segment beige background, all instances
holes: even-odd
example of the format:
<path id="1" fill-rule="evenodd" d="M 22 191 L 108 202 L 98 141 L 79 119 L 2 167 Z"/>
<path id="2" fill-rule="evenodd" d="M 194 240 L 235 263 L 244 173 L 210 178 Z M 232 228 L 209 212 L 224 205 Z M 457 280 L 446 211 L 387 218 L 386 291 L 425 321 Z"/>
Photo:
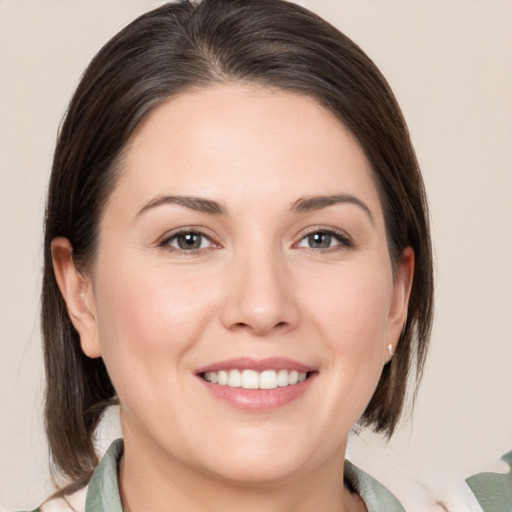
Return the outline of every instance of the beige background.
<path id="1" fill-rule="evenodd" d="M 430 195 L 437 261 L 437 310 L 431 355 L 412 421 L 406 422 L 388 446 L 369 433 L 354 441 L 350 451 L 353 460 L 392 488 L 409 510 L 419 511 L 418 498 L 444 495 L 466 476 L 479 471 L 502 468 L 496 459 L 512 446 L 512 2 L 508 0 L 310 0 L 302 3 L 324 16 L 362 46 L 381 68 L 395 91 L 409 124 Z M 38 317 L 44 196 L 57 128 L 71 94 L 84 67 L 107 38 L 140 13 L 164 2 L 148 0 L 0 0 L 0 213 L 0 295 L 1 299 L 0 368 L 0 510 L 36 506 L 49 491 L 47 450 L 41 425 L 41 391 L 43 383 Z"/>

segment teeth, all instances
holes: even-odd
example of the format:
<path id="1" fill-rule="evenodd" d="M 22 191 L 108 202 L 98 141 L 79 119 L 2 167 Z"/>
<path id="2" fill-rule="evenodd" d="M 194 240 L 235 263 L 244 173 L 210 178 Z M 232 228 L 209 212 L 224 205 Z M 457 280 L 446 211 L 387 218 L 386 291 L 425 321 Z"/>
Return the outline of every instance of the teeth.
<path id="1" fill-rule="evenodd" d="M 267 370 L 269 371 L 264 371 L 260 374 L 259 379 L 259 388 L 264 389 L 275 389 L 278 385 L 277 373 L 273 370 Z"/>
<path id="2" fill-rule="evenodd" d="M 227 384 L 231 387 L 241 387 L 242 385 L 241 373 L 237 370 L 230 370 L 228 373 L 228 377 Z"/>
<path id="3" fill-rule="evenodd" d="M 242 388 L 247 389 L 259 389 L 259 376 L 257 371 L 251 370 L 243 370 L 241 378 L 242 382 Z"/>
<path id="4" fill-rule="evenodd" d="M 305 381 L 307 377 L 307 373 L 283 369 L 276 372 L 275 370 L 267 370 L 260 372 L 246 369 L 241 371 L 234 369 L 228 371 L 210 372 L 203 373 L 203 378 L 207 381 L 215 384 L 226 385 L 232 387 L 241 387 L 244 389 L 273 389 L 297 384 Z"/>
<path id="5" fill-rule="evenodd" d="M 279 387 L 283 387 L 289 385 L 289 378 L 288 371 L 286 370 L 280 370 L 277 375 L 277 384 Z"/>
<path id="6" fill-rule="evenodd" d="M 218 383 L 221 385 L 226 385 L 228 382 L 228 373 L 225 371 L 219 371 L 218 374 Z"/>

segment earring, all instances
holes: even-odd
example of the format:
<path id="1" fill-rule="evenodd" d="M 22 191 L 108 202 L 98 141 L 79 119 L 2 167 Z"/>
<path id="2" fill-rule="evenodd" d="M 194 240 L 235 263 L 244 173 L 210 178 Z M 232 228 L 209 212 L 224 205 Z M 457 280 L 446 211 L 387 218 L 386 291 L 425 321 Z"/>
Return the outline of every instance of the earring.
<path id="1" fill-rule="evenodd" d="M 393 356 L 393 348 L 392 344 L 390 344 L 387 346 L 388 352 L 389 350 L 390 358 L 394 357 Z"/>

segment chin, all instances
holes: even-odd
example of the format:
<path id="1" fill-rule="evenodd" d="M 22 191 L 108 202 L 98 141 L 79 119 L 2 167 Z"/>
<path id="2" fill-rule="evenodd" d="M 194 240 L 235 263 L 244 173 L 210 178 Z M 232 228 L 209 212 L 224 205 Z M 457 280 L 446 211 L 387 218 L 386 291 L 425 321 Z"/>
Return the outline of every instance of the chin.
<path id="1" fill-rule="evenodd" d="M 296 457 L 288 457 L 274 454 L 273 456 L 264 459 L 260 456 L 252 460 L 245 457 L 236 458 L 235 460 L 224 460 L 223 464 L 210 469 L 211 474 L 217 478 L 236 485 L 241 486 L 270 487 L 286 483 L 299 477 L 307 471 L 302 462 L 298 461 Z"/>
<path id="2" fill-rule="evenodd" d="M 208 450 L 210 455 L 205 463 L 208 467 L 208 472 L 226 481 L 240 485 L 270 486 L 277 485 L 296 479 L 320 463 L 322 459 L 321 450 L 315 448 L 314 443 L 305 443 L 307 433 L 297 436 L 290 435 L 290 430 L 294 427 L 288 427 L 285 432 L 272 432 L 273 435 L 262 435 L 262 432 L 252 432 L 252 436 L 244 436 L 244 440 L 233 434 L 225 445 L 220 443 L 212 450 Z"/>

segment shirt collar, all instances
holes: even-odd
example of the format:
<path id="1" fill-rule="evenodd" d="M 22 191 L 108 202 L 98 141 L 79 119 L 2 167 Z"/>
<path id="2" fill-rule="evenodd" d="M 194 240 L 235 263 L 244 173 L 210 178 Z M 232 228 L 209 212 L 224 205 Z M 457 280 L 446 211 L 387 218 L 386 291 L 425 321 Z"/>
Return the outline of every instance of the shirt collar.
<path id="1" fill-rule="evenodd" d="M 118 463 L 124 450 L 124 443 L 122 439 L 117 439 L 112 443 L 96 468 L 89 483 L 87 493 L 85 508 L 85 512 L 122 512 L 121 502 L 118 483 Z"/>
<path id="2" fill-rule="evenodd" d="M 124 444 L 122 439 L 117 439 L 110 446 L 95 470 L 88 486 L 85 508 L 85 512 L 122 512 L 118 481 L 118 464 L 124 450 Z M 349 461 L 345 461 L 344 474 L 360 495 L 367 508 L 368 512 L 406 512 L 396 498 L 383 486 L 370 476 L 355 466 Z"/>

